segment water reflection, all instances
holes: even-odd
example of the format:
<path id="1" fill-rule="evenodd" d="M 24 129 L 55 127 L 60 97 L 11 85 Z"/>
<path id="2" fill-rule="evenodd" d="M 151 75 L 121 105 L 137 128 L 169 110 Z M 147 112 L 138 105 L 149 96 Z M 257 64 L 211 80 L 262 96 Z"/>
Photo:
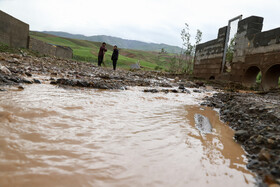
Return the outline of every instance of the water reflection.
<path id="1" fill-rule="evenodd" d="M 191 95 L 183 94 L 143 93 L 141 88 L 132 88 L 126 91 L 112 91 L 63 89 L 49 85 L 30 85 L 22 91 L 10 91 L 0 93 L 0 186 L 139 186 L 225 186 L 253 186 L 253 177 L 245 168 L 245 163 L 242 156 L 244 153 L 238 144 L 232 141 L 232 131 L 219 121 L 217 114 L 209 109 L 201 110 L 196 105 L 199 98 L 204 95 L 195 93 Z M 216 130 L 213 134 L 201 136 L 194 126 L 193 114 L 200 113 L 208 117 Z"/>

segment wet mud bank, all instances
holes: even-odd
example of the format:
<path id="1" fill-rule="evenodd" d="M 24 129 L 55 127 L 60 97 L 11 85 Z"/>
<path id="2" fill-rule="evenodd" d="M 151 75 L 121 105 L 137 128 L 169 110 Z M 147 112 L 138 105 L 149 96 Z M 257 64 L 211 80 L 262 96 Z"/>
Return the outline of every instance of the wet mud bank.
<path id="1" fill-rule="evenodd" d="M 206 105 L 212 107 L 220 109 L 220 116 L 223 121 L 228 122 L 229 126 L 235 130 L 235 134 L 234 136 L 235 140 L 241 144 L 247 153 L 248 161 L 247 168 L 258 174 L 259 180 L 259 186 L 263 186 L 280 184 L 280 106 L 280 92 L 276 90 L 277 91 L 260 94 L 248 93 L 217 93 L 212 96 L 214 97 L 206 97 L 202 105 Z"/>
<path id="2" fill-rule="evenodd" d="M 142 71 L 132 72 L 119 69 L 113 72 L 112 68 L 100 68 L 93 64 L 89 63 L 63 59 L 47 57 L 42 57 L 40 58 L 36 57 L 5 53 L 0 53 L 0 85 L 17 85 L 23 83 L 29 84 L 38 83 L 42 81 L 34 78 L 38 75 L 45 76 L 44 80 L 56 85 L 62 85 L 80 87 L 84 87 L 102 89 L 124 89 L 128 86 L 152 86 L 171 87 L 170 81 L 159 73 Z"/>

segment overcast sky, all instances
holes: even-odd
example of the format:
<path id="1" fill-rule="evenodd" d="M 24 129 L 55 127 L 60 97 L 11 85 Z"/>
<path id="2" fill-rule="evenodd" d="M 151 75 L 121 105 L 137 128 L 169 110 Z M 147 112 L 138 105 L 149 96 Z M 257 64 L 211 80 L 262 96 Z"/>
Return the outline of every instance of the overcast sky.
<path id="1" fill-rule="evenodd" d="M 230 1 L 222 0 L 0 0 L 0 10 L 10 14 L 15 17 L 29 24 L 31 30 L 42 31 L 62 31 L 77 34 L 83 34 L 88 36 L 95 35 L 109 35 L 123 38 L 143 41 L 148 42 L 163 43 L 181 46 L 180 32 L 184 26 L 185 21 L 189 24 L 193 39 L 197 28 L 201 30 L 203 34 L 203 42 L 216 38 L 217 34 L 219 28 L 227 25 L 228 20 L 241 14 L 244 18 L 253 15 L 264 17 L 264 25 L 263 30 L 269 30 L 280 26 L 280 0 L 234 0 Z"/>

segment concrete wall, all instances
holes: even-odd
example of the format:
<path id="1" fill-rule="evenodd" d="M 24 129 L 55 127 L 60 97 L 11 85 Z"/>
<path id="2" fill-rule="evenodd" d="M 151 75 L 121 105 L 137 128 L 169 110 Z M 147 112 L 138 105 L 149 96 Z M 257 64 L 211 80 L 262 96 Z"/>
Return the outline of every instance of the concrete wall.
<path id="1" fill-rule="evenodd" d="M 68 47 L 60 46 L 49 44 L 31 37 L 30 36 L 29 48 L 40 53 L 41 54 L 52 56 L 54 56 L 64 58 L 69 58 L 69 59 L 73 57 L 73 53 L 72 49 Z"/>
<path id="2" fill-rule="evenodd" d="M 71 59 L 73 58 L 73 51 L 70 47 L 60 46 L 56 46 L 56 51 L 55 56 L 58 57 L 66 58 Z"/>
<path id="3" fill-rule="evenodd" d="M 278 80 L 280 76 L 280 28 L 262 32 L 263 22 L 263 17 L 252 16 L 238 22 L 238 30 L 236 36 L 236 43 L 234 51 L 232 64 L 229 80 L 234 81 L 241 82 L 248 86 L 253 86 L 256 82 L 256 76 L 260 71 L 262 74 L 262 82 L 261 84 L 264 90 L 266 90 L 274 87 L 278 87 Z M 222 54 L 224 49 L 222 46 L 219 52 L 213 54 L 211 48 L 207 47 L 209 42 L 199 45 L 196 50 L 194 75 L 198 77 L 209 78 L 210 73 L 204 73 L 206 72 L 217 73 L 211 68 L 215 67 L 218 70 L 218 64 L 221 69 Z M 222 41 L 214 40 L 210 42 L 211 46 L 216 46 L 221 45 Z M 218 73 L 216 77 L 226 77 Z M 199 65 L 203 62 L 204 64 L 203 68 Z"/>
<path id="4" fill-rule="evenodd" d="M 27 48 L 28 46 L 29 26 L 29 25 L 7 14 L 0 10 L 0 42 L 8 45 L 12 47 L 16 47 L 16 48 L 20 47 Z"/>
<path id="5" fill-rule="evenodd" d="M 252 64 L 252 61 L 250 60 L 245 63 L 246 56 L 248 55 L 250 50 L 247 49 L 252 49 L 252 41 L 250 40 L 254 39 L 255 34 L 260 33 L 262 29 L 263 25 L 263 18 L 255 16 L 250 17 L 242 20 L 238 22 L 238 29 L 236 35 L 236 40 L 235 51 L 233 57 L 231 76 L 231 80 L 236 81 L 242 82 L 244 78 L 243 77 L 246 68 L 245 66 Z"/>
<path id="6" fill-rule="evenodd" d="M 0 10 L 0 42 L 16 48 L 22 47 L 25 48 L 29 48 L 42 54 L 64 58 L 72 58 L 73 56 L 73 52 L 71 48 L 67 47 L 51 45 L 33 38 L 29 38 L 29 25 L 11 16 Z"/>
<path id="7" fill-rule="evenodd" d="M 280 63 L 280 28 L 273 29 L 268 31 L 262 32 L 263 17 L 252 16 L 242 20 L 238 24 L 238 29 L 236 39 L 236 43 L 231 74 L 230 80 L 235 81 L 241 82 L 248 86 L 254 85 L 256 81 L 256 76 L 260 71 L 262 75 L 262 82 L 261 84 L 264 90 L 267 90 L 274 87 L 278 87 L 278 81 L 280 74 L 280 69 L 279 71 Z"/>
<path id="8" fill-rule="evenodd" d="M 219 29 L 218 35 L 217 39 L 209 41 L 205 43 L 197 45 L 196 50 L 195 59 L 194 70 L 194 74 L 196 77 L 200 77 L 208 79 L 210 78 L 214 78 L 218 75 L 220 74 L 222 61 L 223 57 L 224 46 L 226 35 L 226 31 L 227 27 L 224 27 Z"/>

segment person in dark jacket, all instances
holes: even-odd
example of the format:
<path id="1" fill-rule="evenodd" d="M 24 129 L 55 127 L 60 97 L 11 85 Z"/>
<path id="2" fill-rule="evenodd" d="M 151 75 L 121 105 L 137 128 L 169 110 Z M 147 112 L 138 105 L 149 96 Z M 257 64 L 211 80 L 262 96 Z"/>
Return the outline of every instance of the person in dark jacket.
<path id="1" fill-rule="evenodd" d="M 116 70 L 116 66 L 119 54 L 119 52 L 116 45 L 115 45 L 113 49 L 113 51 L 111 59 L 113 62 L 113 69 Z"/>
<path id="2" fill-rule="evenodd" d="M 103 64 L 103 60 L 105 53 L 106 51 L 107 53 L 106 44 L 107 43 L 103 42 L 100 48 L 98 55 L 98 66 L 101 66 L 102 62 Z"/>

